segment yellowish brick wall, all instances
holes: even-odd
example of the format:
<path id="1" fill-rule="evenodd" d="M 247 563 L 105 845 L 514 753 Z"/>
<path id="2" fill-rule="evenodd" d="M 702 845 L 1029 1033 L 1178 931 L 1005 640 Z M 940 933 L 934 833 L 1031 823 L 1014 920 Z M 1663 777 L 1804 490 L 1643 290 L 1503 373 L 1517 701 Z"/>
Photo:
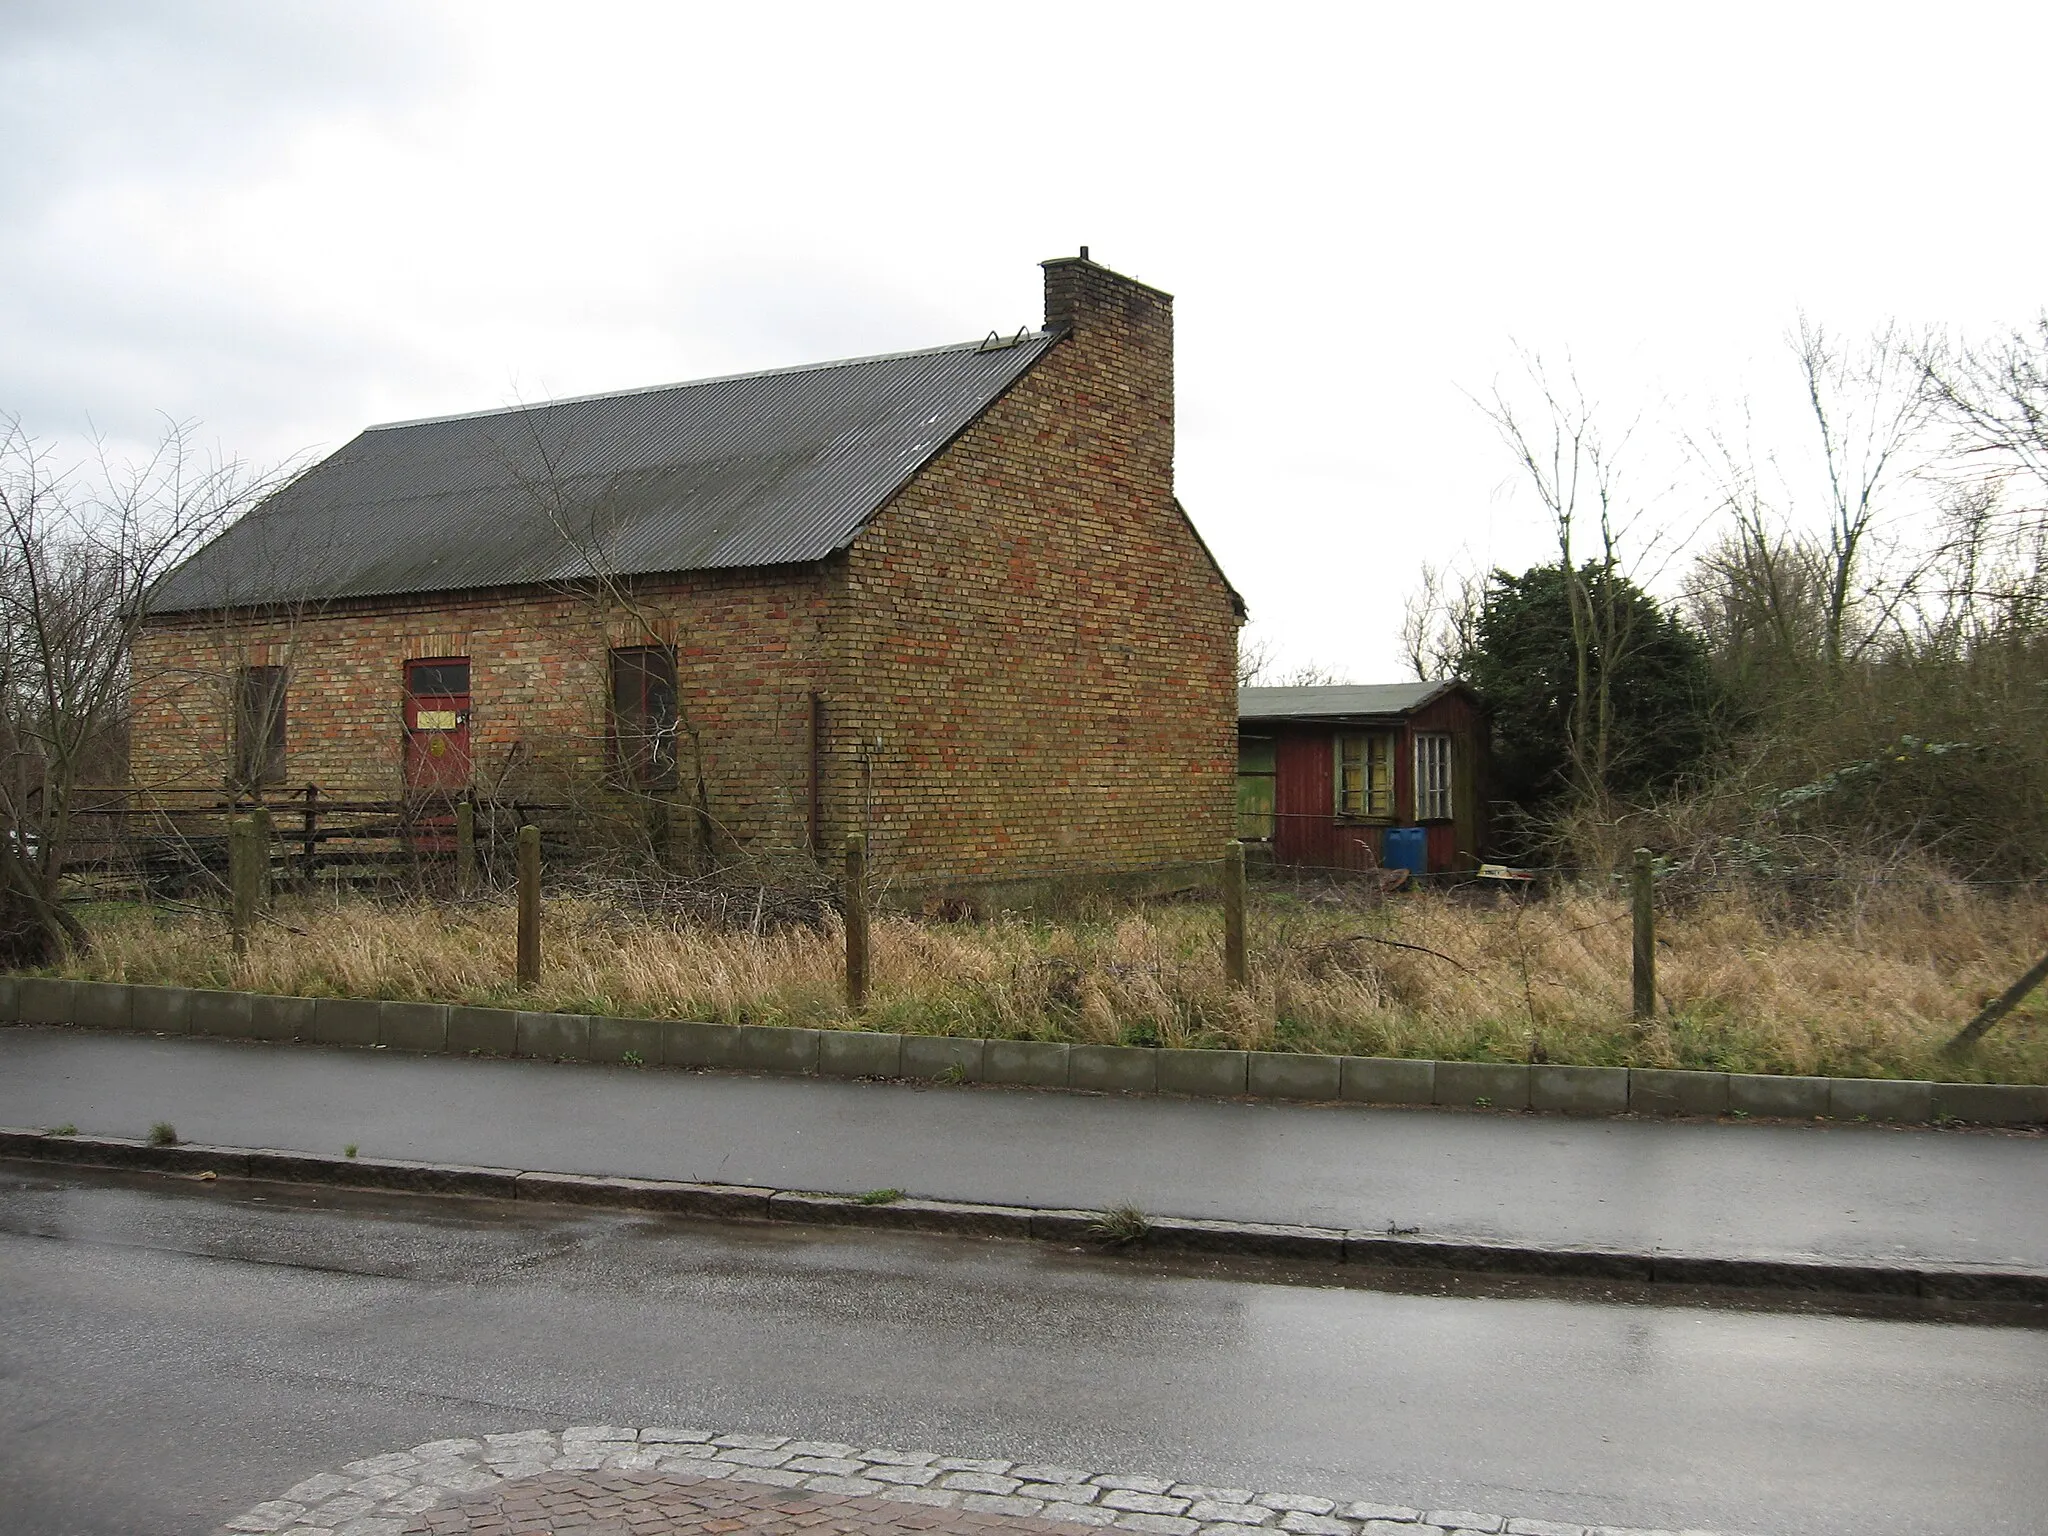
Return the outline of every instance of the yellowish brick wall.
<path id="1" fill-rule="evenodd" d="M 877 870 L 906 882 L 1104 872 L 1215 857 L 1231 834 L 1236 745 L 1234 600 L 1173 501 L 1171 301 L 1096 267 L 1059 262 L 1048 272 L 1049 319 L 1072 318 L 1075 329 L 866 528 L 849 551 L 847 602 L 835 617 L 845 658 L 843 695 L 833 715 L 835 759 L 871 757 L 871 771 L 833 781 L 835 821 L 867 826 Z"/>
<path id="2" fill-rule="evenodd" d="M 471 662 L 473 775 L 478 787 L 541 800 L 602 777 L 608 649 L 653 641 L 676 645 L 682 707 L 702 746 L 709 801 L 728 838 L 783 847 L 802 844 L 808 815 L 809 695 L 825 685 L 822 639 L 826 582 L 818 569 L 701 574 L 638 586 L 627 605 L 590 594 L 532 591 L 331 604 L 288 618 L 166 616 L 151 623 L 137 645 L 132 776 L 144 788 L 215 788 L 223 782 L 229 751 L 228 681 L 240 664 L 274 664 L 288 668 L 286 790 L 315 782 L 325 796 L 391 798 L 401 793 L 403 663 L 426 656 L 468 656 Z"/>

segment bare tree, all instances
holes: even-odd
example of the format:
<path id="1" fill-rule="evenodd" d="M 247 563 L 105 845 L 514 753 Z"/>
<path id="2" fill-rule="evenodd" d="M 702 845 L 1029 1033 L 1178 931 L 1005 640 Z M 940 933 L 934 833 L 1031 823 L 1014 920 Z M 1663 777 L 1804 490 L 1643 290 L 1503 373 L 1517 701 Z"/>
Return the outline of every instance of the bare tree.
<path id="1" fill-rule="evenodd" d="M 65 879 L 77 838 L 77 790 L 95 777 L 111 778 L 123 771 L 129 703 L 136 685 L 132 647 L 159 578 L 272 487 L 236 461 L 209 459 L 197 449 L 191 424 L 168 423 L 151 453 L 140 462 L 116 464 L 103 451 L 85 472 L 61 467 L 53 451 L 10 417 L 0 418 L 0 963 L 41 964 L 87 942 L 85 931 L 64 906 Z"/>
<path id="2" fill-rule="evenodd" d="M 1636 608 L 1625 600 L 1623 545 L 1646 521 L 1649 502 L 1637 499 L 1622 472 L 1636 423 L 1610 435 L 1568 361 L 1563 379 L 1554 379 L 1540 355 L 1524 354 L 1524 368 L 1536 401 L 1533 408 L 1520 407 L 1499 384 L 1481 405 L 1549 517 L 1570 616 L 1575 681 L 1566 732 L 1573 787 L 1587 806 L 1600 814 L 1607 804 L 1614 751 L 1613 678 L 1622 673 L 1635 644 Z M 1647 552 L 1661 541 L 1653 530 L 1641 540 Z"/>
<path id="3" fill-rule="evenodd" d="M 1923 385 L 1926 345 L 1907 338 L 1896 325 L 1885 326 L 1860 346 L 1848 348 L 1803 314 L 1789 342 L 1798 361 L 1824 467 L 1828 498 L 1822 658 L 1831 676 L 1856 659 L 1875 636 L 1884 632 L 1915 584 L 1909 577 L 1892 580 L 1876 611 L 1858 615 L 1859 599 L 1873 594 L 1860 588 L 1881 533 L 1889 496 L 1898 483 L 1924 467 L 1929 396 Z"/>
<path id="4" fill-rule="evenodd" d="M 1269 636 L 1241 631 L 1238 649 L 1237 677 L 1239 687 L 1293 687 L 1341 684 L 1351 681 L 1341 670 L 1311 661 L 1284 668 L 1280 665 L 1277 647 Z"/>
<path id="5" fill-rule="evenodd" d="M 1418 680 L 1431 681 L 1459 676 L 1464 659 L 1476 641 L 1478 619 L 1484 597 L 1485 579 L 1468 570 L 1423 563 L 1418 585 L 1405 599 L 1401 636 L 1404 658 Z"/>
<path id="6" fill-rule="evenodd" d="M 2027 328 L 2016 329 L 1995 341 L 1975 346 L 1925 341 L 1916 357 L 1930 408 L 1956 433 L 1958 448 L 1990 478 L 2005 482 L 2022 475 L 2034 482 L 2028 506 L 2038 508 L 2043 491 L 2048 491 L 2048 312 Z"/>

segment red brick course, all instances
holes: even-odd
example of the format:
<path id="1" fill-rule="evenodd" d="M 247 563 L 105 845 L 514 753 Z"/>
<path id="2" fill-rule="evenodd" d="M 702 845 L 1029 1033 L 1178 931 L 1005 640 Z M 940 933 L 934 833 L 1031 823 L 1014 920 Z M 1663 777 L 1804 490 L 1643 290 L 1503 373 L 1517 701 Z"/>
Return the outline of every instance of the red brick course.
<path id="1" fill-rule="evenodd" d="M 975 1513 L 867 1497 L 792 1490 L 732 1479 L 712 1480 L 645 1471 L 601 1473 L 563 1472 L 513 1480 L 417 1516 L 406 1528 L 408 1536 L 679 1536 L 693 1533 L 722 1536 L 740 1532 L 761 1536 L 919 1536 L 1099 1536 L 1098 1528 L 1025 1517 Z"/>

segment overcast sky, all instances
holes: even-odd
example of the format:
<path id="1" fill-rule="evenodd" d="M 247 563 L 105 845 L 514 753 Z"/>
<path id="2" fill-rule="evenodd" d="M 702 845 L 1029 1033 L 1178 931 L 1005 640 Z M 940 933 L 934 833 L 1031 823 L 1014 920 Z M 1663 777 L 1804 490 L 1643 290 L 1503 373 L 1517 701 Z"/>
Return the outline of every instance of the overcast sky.
<path id="1" fill-rule="evenodd" d="M 1423 559 L 1521 567 L 1543 552 L 1545 531 L 1472 396 L 1515 377 L 1518 346 L 1572 361 L 1617 420 L 1728 420 L 1746 398 L 1766 434 L 1796 434 L 1797 387 L 1782 340 L 1800 310 L 1852 333 L 1890 318 L 1979 332 L 2027 321 L 2043 306 L 2048 243 L 2038 182 L 2043 8 L 2014 5 L 1414 6 L 969 5 L 281 4 L 0 0 L 0 407 L 46 438 L 142 440 L 157 413 L 198 420 L 222 450 L 264 462 L 333 449 L 367 423 L 964 340 L 1041 320 L 1040 259 L 1076 249 L 1177 294 L 1180 494 L 1279 655 L 1369 681 L 1399 677 L 1399 609 Z M 1661 514 L 1686 527 L 1697 510 L 1681 490 Z"/>

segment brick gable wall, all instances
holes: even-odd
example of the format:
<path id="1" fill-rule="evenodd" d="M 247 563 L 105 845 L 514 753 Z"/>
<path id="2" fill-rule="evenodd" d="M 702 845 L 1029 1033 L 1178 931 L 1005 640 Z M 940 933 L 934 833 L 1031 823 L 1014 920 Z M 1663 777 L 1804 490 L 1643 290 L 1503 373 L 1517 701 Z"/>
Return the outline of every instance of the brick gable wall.
<path id="1" fill-rule="evenodd" d="M 907 881 L 1079 874 L 1215 859 L 1231 833 L 1236 746 L 1234 598 L 1174 502 L 1170 299 L 1083 260 L 1047 263 L 1048 323 L 1072 331 L 863 531 L 850 550 L 843 625 L 846 690 L 835 740 L 842 755 L 858 740 L 872 757 L 872 789 L 833 797 L 838 817 L 865 816 L 877 865 Z"/>

